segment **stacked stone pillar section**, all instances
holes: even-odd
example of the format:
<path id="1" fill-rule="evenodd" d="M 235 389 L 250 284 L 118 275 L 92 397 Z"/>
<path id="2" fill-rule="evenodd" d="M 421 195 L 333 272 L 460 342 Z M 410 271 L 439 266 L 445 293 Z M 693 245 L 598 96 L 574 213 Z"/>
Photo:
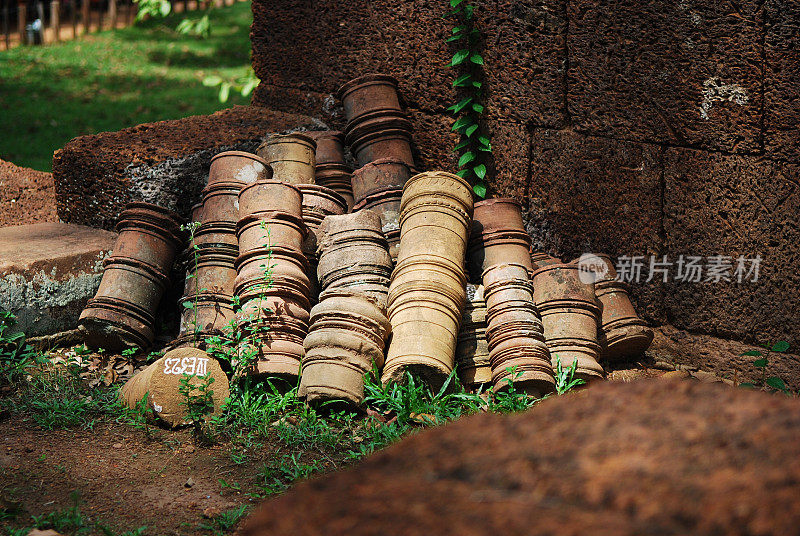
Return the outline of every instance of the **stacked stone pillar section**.
<path id="1" fill-rule="evenodd" d="M 487 323 L 486 334 L 492 371 L 493 390 L 497 391 L 508 388 L 512 381 L 516 389 L 522 390 L 536 397 L 540 397 L 554 390 L 555 379 L 541 321 L 534 305 L 528 266 L 504 263 L 492 265 L 484 271 L 483 276 Z"/>
<path id="2" fill-rule="evenodd" d="M 323 290 L 320 296 L 320 303 L 312 309 L 310 332 L 304 343 L 306 354 L 304 358 L 299 394 L 313 404 L 335 401 L 353 406 L 362 403 L 364 396 L 364 375 L 374 369 L 379 371 L 383 367 L 385 344 L 391 329 L 386 313 L 386 303 L 391 271 L 391 261 L 379 217 L 371 211 L 365 210 L 351 214 L 326 217 L 320 228 L 318 249 L 320 257 L 318 274 Z"/>
<path id="3" fill-rule="evenodd" d="M 340 131 L 317 131 L 308 133 L 316 142 L 315 163 L 315 179 L 317 185 L 332 189 L 344 198 L 347 204 L 347 212 L 351 211 L 354 204 L 354 199 L 351 184 L 351 169 L 346 163 L 344 151 L 344 133 Z"/>
<path id="4" fill-rule="evenodd" d="M 181 319 L 178 338 L 172 343 L 173 347 L 190 346 L 205 347 L 205 337 L 223 334 L 234 317 L 233 299 L 236 270 L 235 262 L 239 252 L 239 247 L 236 229 L 238 219 L 238 195 L 243 186 L 259 180 L 268 180 L 272 175 L 272 170 L 266 161 L 251 153 L 231 151 L 218 154 L 211 161 L 208 183 L 203 192 L 202 204 L 193 212 L 193 221 L 196 226 L 193 240 L 186 252 L 187 274 L 181 305 Z"/>
<path id="5" fill-rule="evenodd" d="M 309 264 L 309 278 L 312 284 L 312 297 L 315 302 L 319 292 L 319 284 L 317 278 L 317 268 L 319 260 L 317 249 L 318 230 L 325 217 L 331 215 L 343 215 L 347 210 L 347 203 L 345 199 L 332 189 L 313 184 L 302 184 L 297 187 L 303 193 L 302 212 L 303 220 L 308 230 L 308 234 L 303 244 L 303 252 Z"/>
<path id="6" fill-rule="evenodd" d="M 460 323 L 466 300 L 464 261 L 473 208 L 472 190 L 468 183 L 456 175 L 443 172 L 429 172 L 415 175 L 404 186 L 401 208 L 401 238 L 397 264 L 392 276 L 388 299 L 388 311 L 393 333 L 382 377 L 384 383 L 403 380 L 406 372 L 411 372 L 433 387 L 442 385 L 454 368 L 455 352 Z"/>
<path id="7" fill-rule="evenodd" d="M 615 266 L 608 254 L 587 254 L 573 261 L 579 266 L 584 276 L 593 275 L 596 296 L 601 308 L 599 339 L 602 349 L 601 355 L 603 359 L 612 362 L 618 362 L 626 358 L 643 354 L 653 340 L 653 332 L 637 314 L 631 302 L 627 283 L 618 280 Z"/>
<path id="8" fill-rule="evenodd" d="M 598 361 L 601 348 L 597 338 L 600 319 L 600 306 L 595 294 L 594 282 L 589 278 L 581 277 L 579 267 L 575 264 L 550 264 L 535 271 L 533 277 L 534 301 L 542 319 L 547 345 L 550 349 L 553 367 L 558 360 L 563 368 L 570 367 L 577 361 L 576 376 L 588 381 L 603 378 L 605 373 Z"/>
<path id="9" fill-rule="evenodd" d="M 176 255 L 185 241 L 180 229 L 182 222 L 180 217 L 172 211 L 147 203 L 130 203 L 122 213 L 117 228 L 119 235 L 114 247 L 113 254 L 104 261 L 104 273 L 96 294 L 87 304 L 79 319 L 79 325 L 87 346 L 115 351 L 130 347 L 147 348 L 152 345 L 155 335 L 155 316 L 158 305 L 169 283 L 169 277 Z"/>
<path id="10" fill-rule="evenodd" d="M 482 285 L 467 284 L 466 292 L 467 300 L 463 315 L 457 342 L 456 355 L 456 362 L 459 380 L 464 387 L 475 390 L 492 383 L 492 371 L 486 334 L 486 303 L 484 299 L 484 290 Z"/>
<path id="11" fill-rule="evenodd" d="M 472 280 L 483 284 L 486 304 L 486 335 L 492 371 L 492 383 L 495 390 L 507 389 L 510 380 L 518 388 L 535 395 L 542 395 L 553 390 L 555 381 L 541 321 L 533 302 L 530 275 L 533 270 L 530 251 L 530 239 L 524 229 L 520 204 L 511 198 L 496 198 L 476 203 L 468 256 L 469 268 Z"/>
<path id="12" fill-rule="evenodd" d="M 234 291 L 241 305 L 237 320 L 239 327 L 247 336 L 238 353 L 243 356 L 255 354 L 255 360 L 251 373 L 260 376 L 273 376 L 292 379 L 297 377 L 304 352 L 302 343 L 308 329 L 309 310 L 311 303 L 311 285 L 307 275 L 308 263 L 301 249 L 307 231 L 302 220 L 302 193 L 295 186 L 274 180 L 260 180 L 243 188 L 239 195 L 239 221 L 237 225 L 239 256 L 236 261 L 237 270 Z"/>
<path id="13" fill-rule="evenodd" d="M 323 291 L 335 288 L 362 293 L 376 299 L 382 308 L 386 307 L 392 268 L 392 263 L 388 250 L 388 244 L 381 230 L 381 220 L 377 214 L 368 209 L 353 213 L 339 216 L 327 216 L 320 226 L 318 236 L 318 248 L 319 256 L 318 275 Z"/>
<path id="14" fill-rule="evenodd" d="M 319 292 L 316 277 L 317 256 L 316 251 L 316 231 L 323 218 L 329 214 L 342 214 L 347 211 L 347 201 L 335 191 L 327 187 L 315 184 L 317 144 L 314 137 L 301 133 L 290 133 L 292 134 L 270 136 L 258 149 L 258 154 L 264 157 L 273 168 L 275 180 L 297 186 L 303 193 L 303 204 L 302 217 L 305 225 L 309 232 L 302 249 L 310 266 L 307 274 L 311 283 L 311 298 L 315 303 Z M 331 150 L 327 138 L 322 148 L 329 153 L 326 158 L 336 158 L 330 155 Z"/>
<path id="15" fill-rule="evenodd" d="M 354 210 L 371 209 L 381 216 L 384 234 L 389 242 L 393 259 L 397 258 L 399 238 L 399 211 L 403 185 L 410 175 L 409 169 L 415 168 L 411 145 L 412 125 L 405 116 L 397 90 L 397 81 L 388 75 L 369 74 L 347 82 L 339 91 L 346 118 L 345 139 L 358 163 L 362 167 L 372 163 L 378 165 L 367 172 L 356 170 L 353 177 Z"/>
<path id="16" fill-rule="evenodd" d="M 302 364 L 302 374 L 298 395 L 314 405 L 337 402 L 352 406 L 358 406 L 364 400 L 364 375 L 374 368 L 379 370 L 383 366 L 385 344 L 391 329 L 385 310 L 376 299 L 356 291 L 331 288 L 321 293 L 319 302 L 311 311 L 311 323 L 309 333 L 304 342 L 305 354 Z"/>

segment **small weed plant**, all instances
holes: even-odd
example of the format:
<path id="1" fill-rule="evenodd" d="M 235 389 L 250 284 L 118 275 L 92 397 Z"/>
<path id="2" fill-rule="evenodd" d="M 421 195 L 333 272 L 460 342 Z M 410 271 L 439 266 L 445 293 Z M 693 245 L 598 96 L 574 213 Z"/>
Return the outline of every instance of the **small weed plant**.
<path id="1" fill-rule="evenodd" d="M 208 521 L 202 523 L 197 527 L 203 530 L 211 531 L 215 535 L 221 535 L 233 531 L 237 523 L 244 518 L 250 509 L 250 505 L 240 505 L 219 514 Z"/>
<path id="2" fill-rule="evenodd" d="M 742 387 L 764 390 L 774 392 L 780 392 L 787 395 L 793 394 L 783 379 L 778 376 L 767 376 L 767 370 L 769 363 L 769 357 L 770 353 L 784 353 L 788 351 L 790 347 L 789 343 L 785 341 L 779 341 L 772 344 L 768 344 L 764 346 L 764 351 L 758 350 L 753 350 L 743 353 L 742 356 L 754 357 L 758 358 L 753 361 L 753 366 L 761 370 L 761 377 L 758 382 L 747 382 L 739 384 Z"/>
<path id="3" fill-rule="evenodd" d="M 192 424 L 196 439 L 204 443 L 211 443 L 212 439 L 209 435 L 207 424 L 208 419 L 214 410 L 214 403 L 212 386 L 215 380 L 212 375 L 197 376 L 184 373 L 179 380 L 179 392 L 183 398 L 180 404 L 186 407 L 187 420 Z"/>
<path id="4" fill-rule="evenodd" d="M 16 529 L 7 528 L 7 534 L 24 536 L 34 529 L 45 531 L 51 530 L 63 535 L 78 536 L 90 534 L 101 534 L 105 536 L 141 536 L 145 534 L 147 527 L 143 526 L 123 533 L 117 532 L 101 521 L 94 521 L 82 513 L 80 508 L 81 500 L 76 491 L 71 494 L 72 506 L 57 510 L 38 516 L 31 516 L 32 526 L 21 527 Z"/>
<path id="5" fill-rule="evenodd" d="M 575 378 L 575 374 L 577 367 L 577 360 L 574 360 L 570 366 L 566 368 L 562 367 L 561 359 L 556 354 L 556 365 L 555 369 L 556 391 L 559 395 L 565 394 L 574 388 L 587 383 L 582 378 Z"/>
<path id="6" fill-rule="evenodd" d="M 0 311 L 0 382 L 8 382 L 16 380 L 25 375 L 28 368 L 41 360 L 39 354 L 28 344 L 24 333 L 16 329 L 17 323 L 16 315 L 8 311 Z"/>
<path id="7" fill-rule="evenodd" d="M 189 236 L 189 248 L 191 252 L 190 266 L 186 278 L 194 281 L 193 300 L 182 302 L 184 308 L 192 310 L 193 314 L 192 319 L 192 328 L 193 342 L 197 342 L 200 329 L 198 322 L 198 301 L 200 293 L 207 290 L 199 288 L 199 283 L 196 273 L 200 252 L 199 246 L 195 240 L 195 234 L 197 229 L 201 223 L 195 221 L 181 226 L 181 230 L 188 232 Z"/>

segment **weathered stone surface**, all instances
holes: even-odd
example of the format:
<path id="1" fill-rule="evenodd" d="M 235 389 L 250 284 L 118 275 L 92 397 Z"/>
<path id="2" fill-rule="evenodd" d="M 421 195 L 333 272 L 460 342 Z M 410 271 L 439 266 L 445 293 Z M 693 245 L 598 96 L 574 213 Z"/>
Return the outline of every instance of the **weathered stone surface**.
<path id="1" fill-rule="evenodd" d="M 18 166 L 0 159 L 0 227 L 12 225 L 20 225 L 58 220 L 56 209 L 55 194 L 52 174 Z"/>
<path id="2" fill-rule="evenodd" d="M 758 0 L 642 2 L 631 0 L 591 0 L 568 3 L 569 24 L 568 37 L 569 62 L 567 104 L 575 127 L 581 131 L 646 142 L 662 142 L 736 152 L 751 152 L 760 149 L 762 94 L 762 14 Z"/>
<path id="3" fill-rule="evenodd" d="M 665 297 L 667 315 L 676 327 L 731 338 L 762 343 L 783 339 L 800 348 L 800 310 L 797 298 L 800 285 L 800 229 L 797 222 L 800 209 L 800 166 L 751 157 L 722 155 L 683 149 L 667 149 L 665 157 L 665 182 L 664 205 L 665 252 L 673 262 L 681 255 L 705 257 L 701 283 L 670 280 Z M 730 282 L 718 281 L 707 272 L 708 256 L 731 256 Z M 739 255 L 749 259 L 760 255 L 761 261 L 757 282 L 746 276 L 740 284 L 735 275 Z"/>
<path id="4" fill-rule="evenodd" d="M 550 398 L 526 413 L 509 416 L 482 414 L 416 434 L 372 456 L 354 468 L 302 483 L 284 495 L 264 503 L 246 523 L 245 536 L 343 534 L 354 536 L 382 534 L 425 535 L 598 535 L 687 534 L 707 535 L 790 534 L 800 522 L 800 401 L 716 384 L 708 385 L 693 381 L 652 380 L 629 383 L 610 382 L 593 386 L 577 395 Z"/>
<path id="5" fill-rule="evenodd" d="M 280 110 L 298 111 L 303 103 L 322 103 L 348 80 L 370 72 L 381 72 L 395 76 L 399 80 L 401 94 L 409 108 L 445 115 L 445 109 L 456 101 L 456 93 L 451 84 L 455 72 L 447 66 L 458 44 L 445 44 L 453 22 L 441 18 L 449 9 L 448 4 L 430 0 L 416 0 L 409 2 L 371 2 L 364 0 L 349 2 L 293 0 L 253 2 L 254 20 L 252 33 L 254 70 L 263 83 L 254 96 L 254 103 Z M 487 107 L 503 118 L 556 126 L 563 122 L 564 0 L 510 2 L 499 0 L 488 0 L 477 5 L 478 23 L 485 40 Z M 338 127 L 335 107 L 326 107 L 323 117 Z M 305 113 L 319 114 L 319 108 L 311 108 Z"/>
<path id="6" fill-rule="evenodd" d="M 764 2 L 765 10 L 765 67 L 765 147 L 767 154 L 797 162 L 800 161 L 800 86 L 798 80 L 800 69 L 800 3 L 790 0 L 768 0 Z"/>
<path id="7" fill-rule="evenodd" d="M 526 199 L 529 213 L 527 227 L 533 241 L 533 248 L 547 252 L 567 262 L 585 252 L 605 252 L 613 257 L 658 255 L 662 251 L 661 224 L 661 148 L 652 145 L 618 141 L 571 132 L 538 129 L 533 132 L 531 147 L 531 177 Z M 662 320 L 661 285 L 656 281 L 646 282 L 644 277 L 633 283 L 632 296 L 639 315 L 651 320 Z"/>
<path id="8" fill-rule="evenodd" d="M 328 0 L 313 2 L 306 0 L 257 1 L 253 4 L 254 22 L 251 33 L 254 69 L 261 80 L 268 85 L 284 88 L 288 87 L 325 94 L 333 94 L 348 80 L 369 72 L 382 72 L 393 75 L 399 80 L 401 93 L 409 106 L 427 111 L 440 110 L 451 94 L 450 73 L 446 66 L 450 54 L 443 37 L 449 30 L 449 23 L 441 18 L 448 6 L 431 0 L 395 3 L 359 1 L 344 3 Z M 258 92 L 254 103 L 275 107 L 281 103 L 260 101 Z"/>
<path id="9" fill-rule="evenodd" d="M 41 223 L 30 225 L 0 228 L 0 309 L 10 311 L 18 317 L 18 328 L 30 336 L 45 335 L 75 329 L 80 314 L 88 299 L 94 296 L 102 276 L 102 261 L 110 254 L 116 239 L 116 233 L 75 225 L 60 223 Z"/>
<path id="10" fill-rule="evenodd" d="M 453 122 L 452 118 L 444 115 L 432 114 L 415 109 L 408 109 L 407 114 L 413 126 L 412 139 L 413 151 L 416 166 L 419 171 L 438 170 L 453 172 L 457 170 L 457 159 L 452 149 L 458 142 L 458 136 L 450 130 Z"/>
<path id="11" fill-rule="evenodd" d="M 487 110 L 489 118 L 519 122 L 530 122 L 538 126 L 559 127 L 565 123 L 564 85 L 566 53 L 566 0 L 486 0 L 476 4 L 476 27 L 482 31 L 484 45 L 482 53 L 485 59 L 485 81 Z"/>
<path id="12" fill-rule="evenodd" d="M 766 352 L 764 348 L 701 334 L 693 334 L 670 325 L 664 325 L 654 329 L 654 340 L 646 354 L 655 361 L 667 362 L 678 366 L 709 371 L 717 377 L 731 381 L 737 384 L 747 382 L 758 384 L 763 381 L 765 371 L 767 377 L 776 376 L 784 380 L 789 387 L 794 390 L 800 389 L 800 347 L 790 347 L 788 353 Z M 753 365 L 758 356 L 746 356 L 742 354 L 757 350 L 768 356 L 768 366 L 766 371 Z"/>
<path id="13" fill-rule="evenodd" d="M 491 121 L 489 125 L 492 140 L 493 152 L 494 175 L 488 185 L 490 197 L 512 197 L 523 201 L 528 192 L 530 176 L 530 134 L 523 124 L 511 122 Z"/>
<path id="14" fill-rule="evenodd" d="M 324 126 L 309 117 L 270 111 L 263 108 L 238 106 L 207 116 L 195 116 L 177 120 L 145 124 L 119 131 L 75 138 L 54 155 L 53 166 L 59 216 L 63 221 L 112 229 L 124 205 L 131 201 L 147 201 L 188 215 L 191 205 L 199 200 L 200 192 L 207 180 L 210 159 L 217 153 L 227 150 L 254 150 L 269 133 Z"/>

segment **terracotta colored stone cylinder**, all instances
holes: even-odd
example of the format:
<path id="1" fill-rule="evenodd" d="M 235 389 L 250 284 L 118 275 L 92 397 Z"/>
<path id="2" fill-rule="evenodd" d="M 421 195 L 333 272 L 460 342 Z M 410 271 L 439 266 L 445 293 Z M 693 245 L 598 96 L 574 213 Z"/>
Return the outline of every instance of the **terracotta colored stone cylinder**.
<path id="1" fill-rule="evenodd" d="M 543 331 L 543 327 L 534 305 L 531 286 L 527 266 L 507 263 L 494 265 L 486 270 L 483 274 L 487 324 L 486 333 L 492 370 L 493 389 L 498 391 L 508 388 L 511 382 L 516 390 L 525 392 L 536 397 L 540 397 L 554 390 L 555 382 L 550 356 Z"/>
<path id="2" fill-rule="evenodd" d="M 316 142 L 309 136 L 299 133 L 293 133 L 282 135 L 278 134 L 270 136 L 258 149 L 257 153 L 267 161 L 273 170 L 273 176 L 275 180 L 290 184 L 313 184 L 315 175 L 315 162 Z"/>
<path id="3" fill-rule="evenodd" d="M 200 394 L 197 386 L 211 378 L 212 382 L 208 384 L 213 408 L 207 418 L 218 416 L 221 412 L 226 399 L 230 396 L 228 380 L 217 361 L 203 351 L 193 348 L 180 348 L 171 351 L 128 380 L 120 392 L 120 398 L 127 407 L 133 409 L 147 395 L 147 407 L 152 418 L 170 427 L 175 427 L 190 424 L 187 413 L 186 396 L 180 392 L 182 378 L 187 378 L 193 389 L 189 394 L 195 396 Z"/>
<path id="4" fill-rule="evenodd" d="M 520 202 L 510 198 L 497 198 L 476 202 L 467 258 L 471 282 L 480 282 L 481 274 L 494 265 L 502 263 L 520 264 L 532 271 L 533 267 L 530 255 L 531 240 L 525 229 L 522 218 Z"/>
<path id="5" fill-rule="evenodd" d="M 613 362 L 641 355 L 646 351 L 653 339 L 653 332 L 637 314 L 630 298 L 628 285 L 624 282 L 618 281 L 615 266 L 608 254 L 586 254 L 571 262 L 578 265 L 585 278 L 590 274 L 594 277 L 596 295 L 601 307 L 601 327 L 599 335 L 603 358 Z"/>
<path id="6" fill-rule="evenodd" d="M 348 140 L 359 167 L 370 162 L 387 158 L 401 160 L 413 168 L 414 162 L 412 147 L 412 132 L 410 122 L 403 118 L 387 118 L 380 122 L 376 121 L 368 125 L 374 131 L 368 131 L 362 128 L 348 133 Z"/>
<path id="7" fill-rule="evenodd" d="M 534 270 L 547 266 L 554 264 L 560 264 L 564 262 L 557 258 L 543 252 L 532 252 L 531 255 L 531 262 Z"/>
<path id="8" fill-rule="evenodd" d="M 347 212 L 351 211 L 355 203 L 351 185 L 351 172 L 348 166 L 341 164 L 317 164 L 315 178 L 317 184 L 332 189 L 345 199 L 347 206 Z"/>
<path id="9" fill-rule="evenodd" d="M 394 262 L 399 254 L 400 232 L 400 206 L 403 193 L 402 188 L 390 187 L 368 196 L 364 199 L 353 206 L 353 213 L 364 209 L 377 213 L 381 220 L 382 231 L 389 245 L 389 252 Z"/>
<path id="10" fill-rule="evenodd" d="M 417 174 L 407 182 L 403 190 L 401 222 L 401 237 L 398 266 L 393 273 L 388 299 L 389 305 L 388 311 L 393 333 L 382 378 L 383 382 L 402 381 L 406 370 L 416 374 L 423 380 L 435 387 L 442 384 L 453 369 L 455 358 L 455 349 L 462 313 L 466 299 L 463 261 L 466 248 L 466 236 L 472 212 L 472 197 L 470 185 L 458 176 L 442 172 Z M 428 233 L 423 239 L 416 230 L 417 227 L 425 227 Z M 462 235 L 454 235 L 453 229 L 462 231 Z M 449 269 L 452 275 L 449 279 L 445 272 Z M 441 284 L 449 280 L 457 284 Z"/>
<path id="11" fill-rule="evenodd" d="M 392 264 L 387 242 L 381 231 L 381 223 L 378 215 L 368 210 L 363 210 L 356 213 L 326 217 L 318 230 L 318 243 L 319 263 L 317 269 L 319 281 L 323 290 L 337 288 L 365 294 L 377 300 L 382 306 L 386 307 Z"/>
<path id="12" fill-rule="evenodd" d="M 272 178 L 272 170 L 266 160 L 254 154 L 241 151 L 227 151 L 215 155 L 211 160 L 207 187 L 211 187 L 218 182 L 237 182 L 248 184 L 261 180 L 268 180 Z"/>
<path id="13" fill-rule="evenodd" d="M 310 137 L 316 141 L 315 158 L 316 166 L 331 164 L 345 165 L 346 163 L 344 152 L 344 133 L 340 131 L 311 131 L 305 133 Z"/>
<path id="14" fill-rule="evenodd" d="M 351 184 L 354 197 L 356 202 L 360 202 L 368 196 L 390 188 L 402 188 L 411 176 L 411 172 L 407 163 L 402 160 L 394 158 L 383 158 L 371 162 L 354 171 L 351 177 Z"/>
<path id="15" fill-rule="evenodd" d="M 317 250 L 318 230 L 325 217 L 341 215 L 347 213 L 347 201 L 335 191 L 320 185 L 302 185 L 298 187 L 303 194 L 303 220 L 308 230 L 308 233 L 301 248 L 309 263 L 308 277 L 312 284 L 312 297 L 315 302 L 319 291 L 319 283 L 317 279 L 317 273 L 318 255 Z"/>
<path id="16" fill-rule="evenodd" d="M 238 218 L 242 219 L 261 212 L 282 212 L 298 216 L 302 216 L 302 208 L 303 194 L 297 187 L 275 180 L 265 180 L 256 182 L 241 189 L 238 200 L 239 209 Z"/>
<path id="17" fill-rule="evenodd" d="M 302 372 L 298 395 L 314 405 L 337 403 L 352 407 L 360 405 L 364 398 L 364 375 L 374 368 L 380 369 L 383 365 L 385 344 L 391 329 L 385 310 L 378 302 L 363 294 L 335 289 L 323 291 L 320 297 L 320 303 L 312 309 L 310 330 L 304 342 L 305 354 L 302 363 Z"/>
<path id="18" fill-rule="evenodd" d="M 130 203 L 123 212 L 117 228 L 119 235 L 112 255 L 104 261 L 104 274 L 95 297 L 88 302 L 79 319 L 79 325 L 87 345 L 93 348 L 102 348 L 113 351 L 132 346 L 146 348 L 150 346 L 154 338 L 155 311 L 169 282 L 169 275 L 184 238 L 180 230 L 181 221 L 178 215 L 166 209 L 146 203 Z"/>
<path id="19" fill-rule="evenodd" d="M 601 348 L 597 338 L 600 319 L 600 307 L 595 295 L 594 283 L 581 281 L 578 266 L 570 264 L 554 264 L 539 269 L 533 274 L 534 301 L 541 317 L 547 344 L 550 350 L 554 368 L 557 359 L 561 361 L 562 368 L 570 367 L 577 360 L 576 376 L 588 380 L 603 378 L 605 373 L 598 361 Z"/>
<path id="20" fill-rule="evenodd" d="M 339 89 L 338 96 L 343 105 L 346 119 L 348 123 L 363 117 L 364 115 L 378 111 L 389 111 L 397 113 L 402 112 L 397 89 L 397 80 L 389 75 L 371 73 L 359 77 L 348 82 Z"/>
<path id="21" fill-rule="evenodd" d="M 483 297 L 483 287 L 467 284 L 467 301 L 462 318 L 460 330 L 458 334 L 455 359 L 459 380 L 465 388 L 473 390 L 492 383 L 492 373 L 488 345 L 486 338 L 486 306 Z"/>
<path id="22" fill-rule="evenodd" d="M 261 181 L 242 189 L 239 198 L 240 221 L 237 225 L 241 250 L 236 262 L 237 275 L 234 284 L 234 291 L 241 305 L 237 320 L 242 341 L 238 350 L 241 355 L 252 355 L 254 363 L 249 373 L 258 376 L 274 376 L 290 380 L 297 377 L 304 352 L 302 343 L 308 329 L 308 313 L 312 292 L 308 262 L 301 250 L 306 231 L 303 221 L 303 194 L 297 187 L 273 181 Z"/>

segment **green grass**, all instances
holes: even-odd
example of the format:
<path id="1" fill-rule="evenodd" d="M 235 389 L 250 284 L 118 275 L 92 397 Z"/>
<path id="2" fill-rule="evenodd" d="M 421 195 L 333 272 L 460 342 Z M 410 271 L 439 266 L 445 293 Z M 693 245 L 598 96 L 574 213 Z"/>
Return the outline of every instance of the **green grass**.
<path id="1" fill-rule="evenodd" d="M 53 152 L 76 136 L 120 129 L 142 123 L 209 113 L 237 104 L 247 104 L 248 99 L 232 93 L 229 101 L 222 105 L 217 98 L 218 88 L 203 87 L 202 79 L 215 73 L 225 79 L 241 75 L 248 69 L 250 52 L 249 27 L 252 18 L 249 2 L 238 2 L 234 6 L 211 10 L 211 36 L 206 39 L 179 35 L 173 30 L 185 15 L 179 14 L 160 20 L 151 20 L 134 27 L 97 33 L 72 41 L 41 47 L 19 47 L 0 54 L 0 158 L 28 167 L 49 172 Z M 188 18 L 199 19 L 202 12 L 188 12 Z"/>

